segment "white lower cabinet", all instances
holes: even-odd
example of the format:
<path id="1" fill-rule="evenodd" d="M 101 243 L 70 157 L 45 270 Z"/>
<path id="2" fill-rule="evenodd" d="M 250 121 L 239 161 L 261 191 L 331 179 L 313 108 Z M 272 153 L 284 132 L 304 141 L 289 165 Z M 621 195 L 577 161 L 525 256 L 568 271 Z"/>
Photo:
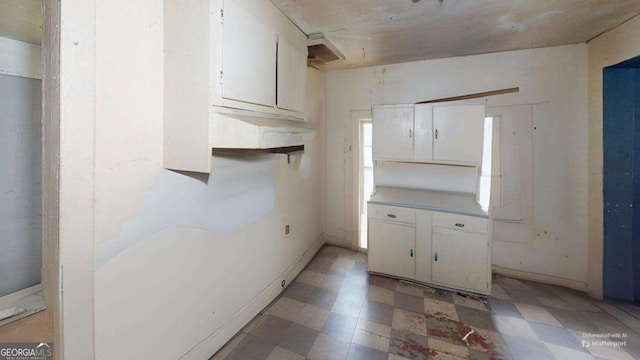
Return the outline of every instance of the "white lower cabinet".
<path id="1" fill-rule="evenodd" d="M 491 286 L 491 269 L 488 219 L 484 218 L 400 207 L 369 204 L 368 209 L 369 239 L 368 262 L 369 271 L 436 285 L 442 287 L 484 294 L 489 294 Z"/>
<path id="2" fill-rule="evenodd" d="M 433 254 L 431 281 L 437 284 L 474 292 L 489 293 L 489 272 L 490 264 L 488 264 L 488 243 L 486 234 L 468 233 L 454 230 L 434 228 L 432 232 L 432 250 Z"/>
<path id="3" fill-rule="evenodd" d="M 370 244 L 369 257 L 369 270 L 372 271 L 405 278 L 415 278 L 415 245 L 416 231 L 415 226 L 372 219 L 368 222 L 370 236 L 378 240 L 384 239 L 384 241 L 377 241 L 373 244 Z"/>

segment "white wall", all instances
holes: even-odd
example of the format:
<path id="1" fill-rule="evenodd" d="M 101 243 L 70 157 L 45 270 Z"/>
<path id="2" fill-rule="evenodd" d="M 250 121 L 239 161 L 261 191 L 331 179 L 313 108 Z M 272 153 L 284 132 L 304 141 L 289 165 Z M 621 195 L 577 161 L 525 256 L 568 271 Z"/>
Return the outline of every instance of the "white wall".
<path id="1" fill-rule="evenodd" d="M 636 17 L 622 25 L 597 37 L 588 43 L 588 53 L 589 65 L 588 74 L 589 78 L 588 91 L 589 108 L 588 137 L 589 211 L 589 275 L 590 291 L 593 296 L 602 297 L 603 249 L 603 134 L 603 77 L 602 72 L 604 68 L 640 55 L 640 17 Z"/>
<path id="2" fill-rule="evenodd" d="M 516 240 L 512 235 L 523 233 L 509 229 L 497 229 L 494 238 L 503 239 L 493 243 L 493 262 L 498 266 L 523 272 L 545 275 L 548 280 L 583 289 L 586 283 L 587 251 L 587 49 L 585 44 L 573 45 L 408 63 L 351 70 L 327 72 L 327 233 L 343 240 L 343 245 L 350 246 L 354 241 L 355 229 L 348 229 L 350 204 L 345 203 L 345 188 L 352 186 L 345 183 L 345 171 L 351 171 L 349 146 L 351 142 L 349 124 L 351 110 L 367 110 L 374 104 L 414 103 L 418 101 L 519 86 L 520 93 L 492 97 L 487 100 L 488 111 L 500 107 L 530 104 L 533 108 L 533 124 L 536 128 L 533 137 L 533 176 L 526 185 L 533 188 L 533 202 L 525 205 L 533 208 L 532 224 L 521 224 L 531 230 Z"/>
<path id="3" fill-rule="evenodd" d="M 308 143 L 304 154 L 294 154 L 289 165 L 285 155 L 266 155 L 243 158 L 212 157 L 212 172 L 210 176 L 169 171 L 162 168 L 163 30 L 163 7 L 155 0 L 97 2 L 96 10 L 95 117 L 95 280 L 95 353 L 97 359 L 178 359 L 239 315 L 240 311 L 272 284 L 310 248 L 321 234 L 322 126 L 324 103 L 324 74 L 312 69 L 308 70 L 307 111 L 310 121 L 321 133 Z M 291 234 L 284 236 L 285 223 L 291 225 Z"/>

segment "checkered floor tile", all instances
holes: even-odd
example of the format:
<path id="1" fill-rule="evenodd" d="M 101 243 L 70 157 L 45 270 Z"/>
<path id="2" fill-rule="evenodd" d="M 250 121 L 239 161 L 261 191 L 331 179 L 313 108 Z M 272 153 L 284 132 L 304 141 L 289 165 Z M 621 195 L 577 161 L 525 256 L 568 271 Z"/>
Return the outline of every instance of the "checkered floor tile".
<path id="1" fill-rule="evenodd" d="M 485 300 L 443 290 L 416 286 L 385 277 L 369 275 L 366 269 L 366 254 L 326 245 L 291 285 L 272 303 L 211 359 L 218 360 L 281 360 L 296 359 L 322 360 L 483 359 L 640 359 L 640 321 L 624 309 L 629 306 L 594 300 L 579 292 L 554 286 L 495 276 L 491 296 Z"/>

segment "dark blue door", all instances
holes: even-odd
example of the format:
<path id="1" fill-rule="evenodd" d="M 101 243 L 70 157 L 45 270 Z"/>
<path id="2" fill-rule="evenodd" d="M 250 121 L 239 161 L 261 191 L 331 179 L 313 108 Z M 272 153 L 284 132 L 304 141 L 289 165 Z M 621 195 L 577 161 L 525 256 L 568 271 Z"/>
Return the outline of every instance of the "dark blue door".
<path id="1" fill-rule="evenodd" d="M 604 296 L 608 298 L 622 299 L 632 301 L 640 301 L 640 69 L 640 56 L 620 64 L 604 69 L 603 78 L 603 104 L 604 194 Z"/>

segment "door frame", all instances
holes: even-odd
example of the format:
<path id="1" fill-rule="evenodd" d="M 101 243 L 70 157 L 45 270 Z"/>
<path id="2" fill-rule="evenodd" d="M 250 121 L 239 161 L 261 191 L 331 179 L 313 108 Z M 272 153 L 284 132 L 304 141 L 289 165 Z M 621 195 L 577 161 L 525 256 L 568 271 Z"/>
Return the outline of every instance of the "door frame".
<path id="1" fill-rule="evenodd" d="M 95 157 L 96 78 L 95 73 L 96 39 L 96 1 L 67 0 L 63 1 L 43 1 L 42 13 L 43 25 L 42 39 L 43 63 L 43 102 L 42 121 L 43 133 L 42 152 L 43 252 L 43 294 L 53 317 L 54 357 L 58 359 L 95 359 L 94 294 L 94 283 L 95 201 L 94 197 Z"/>

